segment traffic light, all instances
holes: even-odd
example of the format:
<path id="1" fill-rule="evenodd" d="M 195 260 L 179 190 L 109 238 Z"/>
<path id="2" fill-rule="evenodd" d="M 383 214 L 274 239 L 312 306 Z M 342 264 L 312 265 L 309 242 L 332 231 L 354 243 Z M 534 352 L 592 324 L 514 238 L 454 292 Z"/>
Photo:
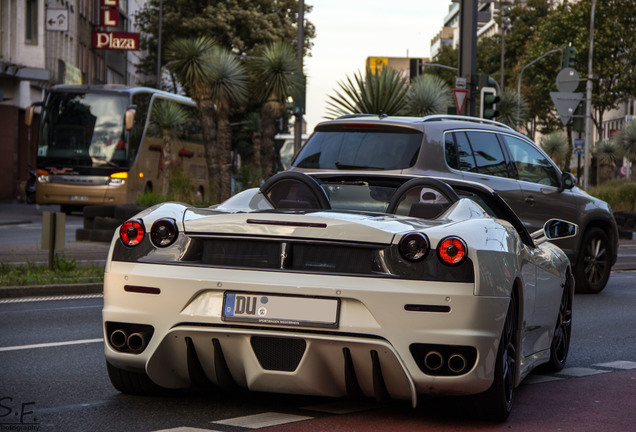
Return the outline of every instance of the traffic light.
<path id="1" fill-rule="evenodd" d="M 481 87 L 480 110 L 480 117 L 486 119 L 492 119 L 499 116 L 499 112 L 496 108 L 496 104 L 500 101 L 500 97 L 498 96 L 495 88 L 491 87 Z"/>
<path id="2" fill-rule="evenodd" d="M 570 45 L 566 45 L 564 48 L 563 61 L 563 68 L 572 67 L 574 66 L 576 53 L 576 48 Z"/>

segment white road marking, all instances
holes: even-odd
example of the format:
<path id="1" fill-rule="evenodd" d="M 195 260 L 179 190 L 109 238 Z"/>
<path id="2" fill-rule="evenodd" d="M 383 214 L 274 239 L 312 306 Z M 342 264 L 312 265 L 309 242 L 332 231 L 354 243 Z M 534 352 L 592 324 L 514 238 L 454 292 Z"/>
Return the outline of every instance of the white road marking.
<path id="1" fill-rule="evenodd" d="M 50 301 L 67 300 L 87 299 L 102 298 L 104 294 L 87 294 L 85 295 L 79 295 L 57 296 L 30 297 L 18 298 L 1 299 L 0 304 L 18 303 Z"/>
<path id="2" fill-rule="evenodd" d="M 95 339 L 88 339 L 69 341 L 58 342 L 48 343 L 34 344 L 18 346 L 0 347 L 0 352 L 10 351 L 14 351 L 30 349 L 45 348 L 62 346 L 95 343 L 103 343 L 105 339 L 101 338 Z"/>
<path id="3" fill-rule="evenodd" d="M 594 367 L 607 368 L 627 370 L 636 369 L 636 362 L 630 361 L 613 361 L 615 362 L 611 362 L 591 365 Z"/>
<path id="4" fill-rule="evenodd" d="M 255 429 L 284 424 L 301 421 L 310 420 L 314 417 L 301 416 L 274 412 L 266 412 L 264 413 L 214 421 L 212 423 Z"/>

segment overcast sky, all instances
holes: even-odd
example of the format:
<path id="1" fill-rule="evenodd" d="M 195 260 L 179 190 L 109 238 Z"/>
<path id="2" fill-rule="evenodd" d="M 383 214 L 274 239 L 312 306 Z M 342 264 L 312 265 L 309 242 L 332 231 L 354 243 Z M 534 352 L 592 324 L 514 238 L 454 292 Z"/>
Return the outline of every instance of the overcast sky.
<path id="1" fill-rule="evenodd" d="M 447 0 L 305 0 L 306 5 L 313 5 L 313 11 L 305 16 L 316 26 L 316 36 L 311 56 L 304 59 L 305 72 L 308 76 L 306 110 L 307 132 L 311 133 L 316 124 L 323 120 L 326 113 L 326 100 L 328 94 L 333 94 L 339 82 L 359 71 L 364 71 L 366 57 L 430 57 L 430 41 L 441 29 L 451 1 Z"/>

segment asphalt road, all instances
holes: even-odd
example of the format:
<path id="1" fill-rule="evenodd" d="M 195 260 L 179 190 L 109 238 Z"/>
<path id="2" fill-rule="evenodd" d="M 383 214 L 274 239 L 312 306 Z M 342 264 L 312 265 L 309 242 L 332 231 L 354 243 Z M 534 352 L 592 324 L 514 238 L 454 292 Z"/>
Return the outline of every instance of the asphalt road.
<path id="1" fill-rule="evenodd" d="M 613 272 L 608 287 L 599 295 L 575 295 L 573 338 L 567 368 L 557 375 L 532 374 L 519 389 L 515 408 L 508 422 L 501 424 L 485 423 L 461 416 L 462 406 L 452 399 L 424 399 L 416 410 L 403 403 L 380 405 L 367 401 L 354 403 L 346 400 L 245 392 L 224 393 L 201 391 L 185 391 L 169 398 L 145 398 L 119 394 L 109 383 L 104 362 L 101 326 L 102 296 L 74 299 L 0 300 L 0 430 L 79 431 L 227 431 L 246 431 L 246 427 L 270 431 L 437 430 L 551 430 L 570 431 L 629 430 L 633 425 L 634 401 L 636 397 L 636 287 L 636 271 Z"/>

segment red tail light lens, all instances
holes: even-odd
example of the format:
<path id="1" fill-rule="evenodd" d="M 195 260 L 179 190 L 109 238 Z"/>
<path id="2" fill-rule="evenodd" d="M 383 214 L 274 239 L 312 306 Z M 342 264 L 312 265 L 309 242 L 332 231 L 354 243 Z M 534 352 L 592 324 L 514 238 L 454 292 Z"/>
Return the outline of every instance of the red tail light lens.
<path id="1" fill-rule="evenodd" d="M 145 234 L 145 229 L 142 222 L 139 220 L 129 220 L 123 224 L 120 228 L 119 235 L 122 242 L 127 246 L 135 246 L 139 244 L 143 239 Z"/>
<path id="2" fill-rule="evenodd" d="M 438 249 L 438 253 L 441 260 L 446 264 L 457 265 L 461 263 L 465 260 L 467 253 L 467 247 L 465 242 L 460 237 L 447 237 L 440 242 Z"/>

